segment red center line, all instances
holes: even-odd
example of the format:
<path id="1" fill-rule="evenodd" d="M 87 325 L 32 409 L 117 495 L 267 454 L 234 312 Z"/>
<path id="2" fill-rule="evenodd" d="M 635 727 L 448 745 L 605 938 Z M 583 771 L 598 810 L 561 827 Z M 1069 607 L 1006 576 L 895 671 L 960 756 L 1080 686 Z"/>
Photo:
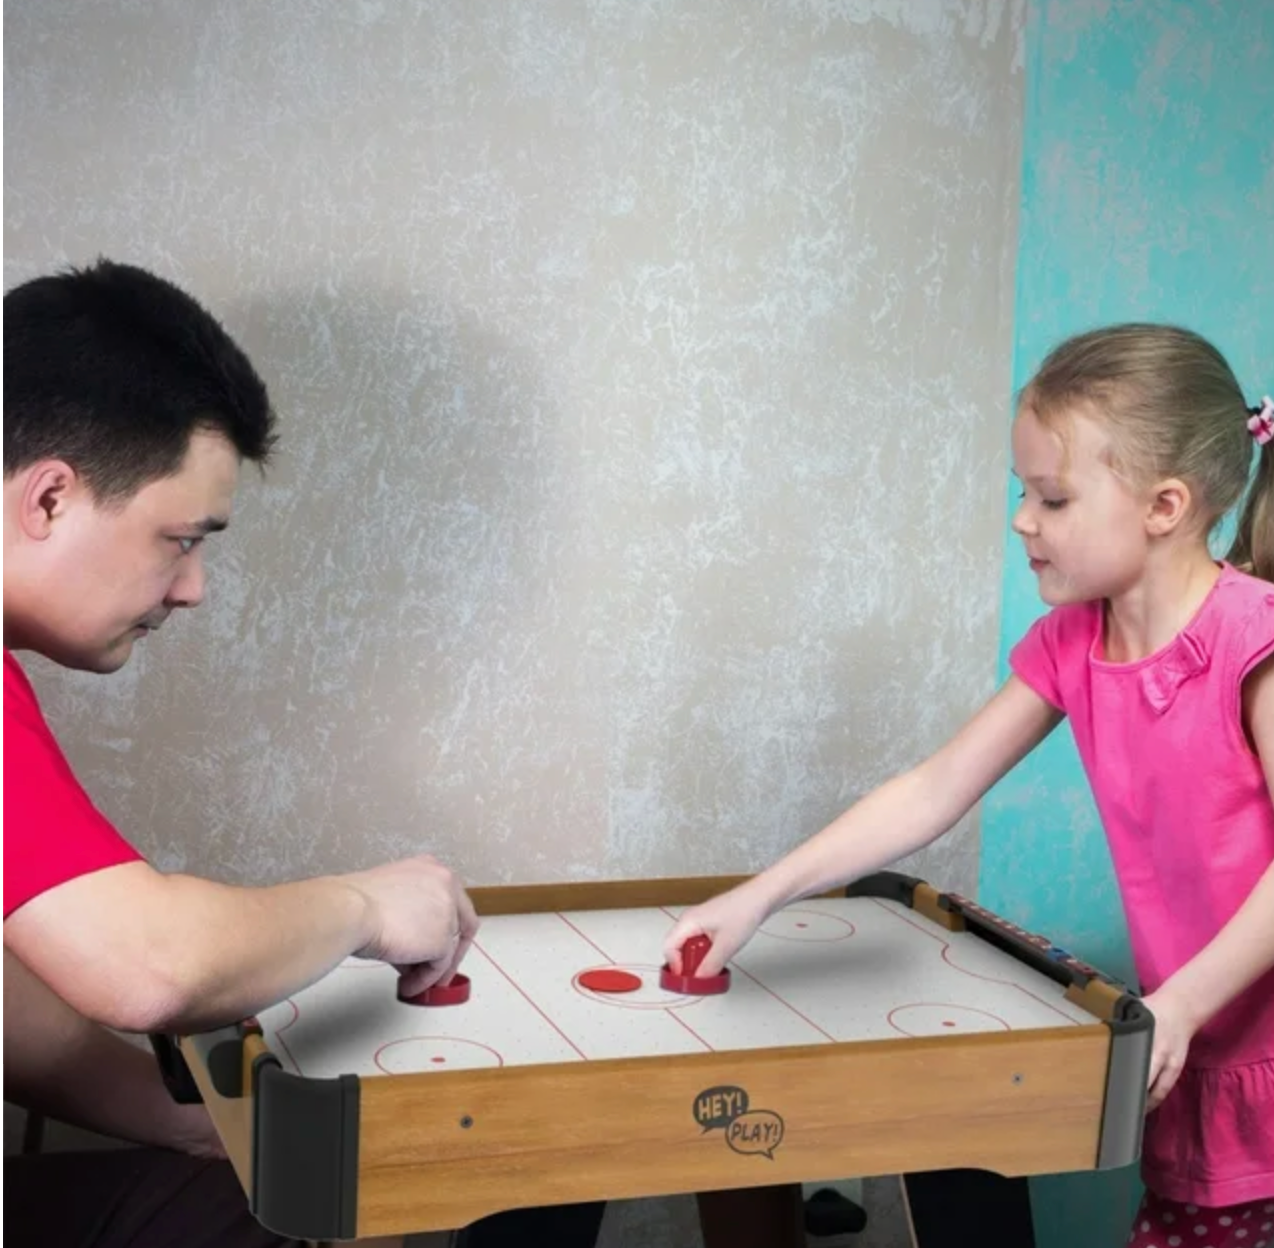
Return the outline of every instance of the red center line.
<path id="1" fill-rule="evenodd" d="M 617 961 L 608 954 L 590 938 L 573 922 L 564 914 L 558 912 L 557 917 L 569 927 L 582 939 L 594 949 L 607 961 L 613 964 Z"/>
<path id="2" fill-rule="evenodd" d="M 610 963 L 615 964 L 616 960 L 598 945 L 564 914 L 558 913 L 558 917 L 565 923 L 578 935 Z M 664 1007 L 663 1011 L 681 1026 L 709 1051 L 715 1052 L 714 1048 L 687 1023 L 682 1019 L 673 1007 Z"/>
<path id="3" fill-rule="evenodd" d="M 487 960 L 532 1007 L 549 1025 L 583 1060 L 588 1060 L 587 1056 L 549 1016 L 495 960 L 492 956 L 475 941 L 471 947 L 477 949 Z"/>
<path id="4" fill-rule="evenodd" d="M 828 1032 L 755 976 L 736 964 L 734 969 L 746 977 L 813 1029 L 832 1042 L 838 1042 L 838 1038 Z M 662 907 L 665 913 L 675 920 L 676 916 L 671 914 L 667 907 Z"/>
<path id="5" fill-rule="evenodd" d="M 763 990 L 827 1039 L 835 1043 L 840 1043 L 839 1038 L 821 1027 L 801 1011 L 756 977 L 743 968 L 736 965 L 735 969 L 748 978 Z"/>
<path id="6" fill-rule="evenodd" d="M 680 1025 L 692 1036 L 697 1040 L 710 1052 L 716 1052 L 714 1047 L 692 1027 L 681 1018 L 677 1010 L 670 1006 L 664 1008 L 664 1012 Z"/>

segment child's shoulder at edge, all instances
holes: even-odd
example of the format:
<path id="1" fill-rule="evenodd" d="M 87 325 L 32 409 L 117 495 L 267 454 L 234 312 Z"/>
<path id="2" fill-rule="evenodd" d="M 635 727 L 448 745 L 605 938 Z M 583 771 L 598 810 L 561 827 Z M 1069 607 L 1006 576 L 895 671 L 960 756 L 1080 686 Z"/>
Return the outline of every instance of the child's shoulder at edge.
<path id="1" fill-rule="evenodd" d="M 1081 649 L 1086 651 L 1091 648 L 1098 635 L 1104 613 L 1104 602 L 1098 599 L 1055 605 L 1034 621 L 1027 633 L 1036 632 L 1051 648 Z"/>
<path id="2" fill-rule="evenodd" d="M 1225 562 L 1216 587 L 1225 609 L 1244 616 L 1263 607 L 1269 608 L 1274 607 L 1274 582 L 1265 580 Z"/>

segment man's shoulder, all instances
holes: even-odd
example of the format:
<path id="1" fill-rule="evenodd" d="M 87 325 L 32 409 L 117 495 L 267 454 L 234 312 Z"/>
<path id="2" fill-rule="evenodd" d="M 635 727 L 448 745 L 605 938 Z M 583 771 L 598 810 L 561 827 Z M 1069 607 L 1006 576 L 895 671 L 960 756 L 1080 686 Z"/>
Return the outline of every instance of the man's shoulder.
<path id="1" fill-rule="evenodd" d="M 22 665 L 12 650 L 5 646 L 4 659 L 4 710 L 6 721 L 13 712 L 26 714 L 32 711 L 42 718 L 36 691 Z"/>
<path id="2" fill-rule="evenodd" d="M 4 686 L 6 695 L 13 689 L 22 689 L 33 694 L 29 679 L 21 665 L 12 651 L 5 646 L 3 653 L 4 673 Z"/>
<path id="3" fill-rule="evenodd" d="M 7 725 L 12 719 L 28 723 L 31 727 L 47 729 L 35 690 L 27 674 L 12 652 L 4 648 L 4 684 L 3 688 L 4 716 Z"/>

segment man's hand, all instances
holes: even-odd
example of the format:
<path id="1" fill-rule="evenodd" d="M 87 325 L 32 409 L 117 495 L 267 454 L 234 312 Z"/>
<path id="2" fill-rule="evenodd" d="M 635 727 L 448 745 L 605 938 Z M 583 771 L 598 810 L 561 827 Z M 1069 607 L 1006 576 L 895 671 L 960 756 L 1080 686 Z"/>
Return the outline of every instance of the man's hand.
<path id="1" fill-rule="evenodd" d="M 414 996 L 436 983 L 447 983 L 455 975 L 480 926 L 473 904 L 455 875 L 430 855 L 423 855 L 341 877 L 368 899 L 372 910 L 372 939 L 356 952 L 356 956 L 389 962 L 402 973 L 402 994 Z"/>
<path id="2" fill-rule="evenodd" d="M 405 992 L 419 991 L 455 973 L 479 926 L 471 902 L 452 873 L 433 858 L 424 855 L 362 871 L 257 888 L 226 885 L 182 874 L 162 874 L 141 861 L 86 874 L 35 897 L 5 920 L 5 942 L 47 986 L 79 1013 L 117 1031 L 136 1033 L 205 1031 L 258 1013 L 321 978 L 347 957 L 356 954 L 406 968 Z"/>

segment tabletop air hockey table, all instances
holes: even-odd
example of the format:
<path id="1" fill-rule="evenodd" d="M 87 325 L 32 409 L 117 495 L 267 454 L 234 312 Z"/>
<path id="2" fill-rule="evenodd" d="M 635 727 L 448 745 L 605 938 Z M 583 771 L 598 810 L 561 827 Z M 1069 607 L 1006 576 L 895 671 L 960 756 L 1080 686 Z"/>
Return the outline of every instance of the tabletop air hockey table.
<path id="1" fill-rule="evenodd" d="M 965 1179 L 1012 1180 L 1022 1192 L 1026 1176 L 1127 1166 L 1139 1156 L 1154 1021 L 1139 997 L 1112 978 L 972 902 L 908 876 L 882 871 L 841 892 L 794 903 L 773 915 L 730 963 L 728 981 L 711 993 L 670 986 L 660 962 L 665 933 L 681 910 L 738 884 L 742 876 L 476 888 L 470 891 L 483 924 L 461 970 L 469 982 L 452 1005 L 400 1002 L 393 968 L 355 958 L 255 1018 L 210 1033 L 152 1038 L 173 1095 L 206 1103 L 257 1219 L 281 1234 L 320 1243 L 460 1228 L 509 1208 L 697 1192 L 707 1248 L 802 1245 L 800 1184 L 876 1175 L 905 1175 L 917 1245 L 940 1242 L 923 1224 L 951 1228 L 952 1209 L 914 1207 L 955 1201 Z M 1003 1242 L 1031 1243 L 1019 1202 L 1012 1203 Z M 997 1243 L 982 1210 L 980 1244 Z"/>

